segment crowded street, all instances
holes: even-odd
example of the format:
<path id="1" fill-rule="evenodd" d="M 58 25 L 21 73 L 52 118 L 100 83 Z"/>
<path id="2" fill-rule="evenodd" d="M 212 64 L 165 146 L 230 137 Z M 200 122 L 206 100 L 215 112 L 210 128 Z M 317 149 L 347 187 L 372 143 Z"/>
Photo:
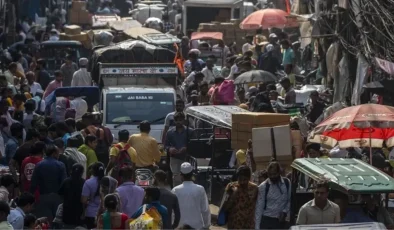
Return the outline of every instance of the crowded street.
<path id="1" fill-rule="evenodd" d="M 0 0 L 0 230 L 93 229 L 128 229 L 132 230 L 163 229 L 289 229 L 293 230 L 362 229 L 394 229 L 394 51 L 394 0 L 50 0 Z"/>

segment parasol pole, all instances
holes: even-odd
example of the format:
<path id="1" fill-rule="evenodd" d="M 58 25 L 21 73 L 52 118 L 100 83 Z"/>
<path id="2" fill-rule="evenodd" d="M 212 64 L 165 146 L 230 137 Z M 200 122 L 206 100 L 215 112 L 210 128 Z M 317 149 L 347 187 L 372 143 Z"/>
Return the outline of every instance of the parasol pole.
<path id="1" fill-rule="evenodd" d="M 372 134 L 371 136 L 372 129 L 370 121 L 369 124 L 369 139 L 370 151 L 369 156 L 370 154 L 370 165 L 372 165 Z"/>

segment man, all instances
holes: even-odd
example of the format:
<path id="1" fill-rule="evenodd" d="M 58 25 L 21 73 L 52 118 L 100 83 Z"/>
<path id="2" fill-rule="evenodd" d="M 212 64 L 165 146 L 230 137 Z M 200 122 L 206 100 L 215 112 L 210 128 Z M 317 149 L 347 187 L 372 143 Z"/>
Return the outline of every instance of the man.
<path id="1" fill-rule="evenodd" d="M 243 165 L 237 169 L 237 181 L 229 183 L 226 188 L 225 192 L 225 196 L 227 197 L 222 205 L 223 211 L 228 213 L 228 217 L 227 225 L 228 229 L 254 229 L 255 225 L 254 221 L 255 219 L 255 210 L 258 193 L 258 189 L 257 185 L 251 182 L 251 168 L 245 165 Z"/>
<path id="2" fill-rule="evenodd" d="M 134 184 L 133 179 L 133 175 L 134 169 L 129 166 L 120 169 L 119 175 L 121 180 L 120 185 L 116 190 L 119 196 L 121 203 L 120 211 L 130 217 L 139 209 L 143 203 L 144 197 L 144 189 Z"/>
<path id="3" fill-rule="evenodd" d="M 49 83 L 44 93 L 43 97 L 44 99 L 51 94 L 54 90 L 63 86 L 62 82 L 63 80 L 63 76 L 61 72 L 59 71 L 55 71 L 54 75 L 56 79 Z"/>
<path id="4" fill-rule="evenodd" d="M 115 167 L 115 171 L 110 174 L 117 179 L 119 172 L 119 171 L 123 165 L 119 165 L 124 163 L 126 164 L 130 164 L 131 167 L 136 162 L 136 158 L 137 154 L 135 149 L 136 148 L 130 147 L 134 145 L 128 144 L 129 134 L 130 133 L 126 130 L 119 130 L 118 135 L 119 143 L 115 145 L 112 146 L 110 150 L 110 157 L 109 162 L 107 166 L 106 171 L 108 173 Z M 128 156 L 123 156 L 119 155 L 119 153 L 124 150 L 127 152 Z M 129 159 L 124 159 L 127 158 Z"/>
<path id="5" fill-rule="evenodd" d="M 323 156 L 323 153 L 321 151 L 321 145 L 317 143 L 310 143 L 306 145 L 306 148 L 305 148 L 308 155 L 308 158 L 327 158 L 327 156 Z"/>
<path id="6" fill-rule="evenodd" d="M 65 122 L 58 122 L 55 124 L 56 130 L 56 136 L 62 139 L 63 141 L 65 146 L 67 146 L 67 141 L 70 136 L 71 136 L 69 131 L 68 127 Z"/>
<path id="7" fill-rule="evenodd" d="M 194 71 L 201 71 L 204 67 L 205 64 L 204 61 L 197 57 L 200 55 L 193 50 L 190 50 L 188 54 L 188 60 L 185 62 L 184 67 L 185 74 L 187 75 Z"/>
<path id="8" fill-rule="evenodd" d="M 155 166 L 160 161 L 161 157 L 161 153 L 159 149 L 157 141 L 151 136 L 149 135 L 151 128 L 149 121 L 142 121 L 139 126 L 140 134 L 135 134 L 131 135 L 128 141 L 129 145 L 134 147 L 136 154 L 135 163 L 137 168 L 147 168 L 154 172 Z"/>
<path id="9" fill-rule="evenodd" d="M 155 207 L 160 214 L 162 219 L 163 225 L 163 227 L 168 225 L 167 221 L 168 219 L 168 212 L 166 208 L 162 205 L 161 205 L 159 200 L 160 198 L 160 190 L 157 188 L 153 187 L 149 187 L 145 189 L 145 191 L 144 204 L 146 204 L 146 206 L 145 210 L 149 210 L 151 207 Z M 131 216 L 131 219 L 135 219 L 142 215 L 143 214 L 143 210 L 145 205 L 143 205 Z"/>
<path id="10" fill-rule="evenodd" d="M 281 177 L 281 168 L 278 162 L 273 162 L 269 164 L 267 170 L 269 178 L 259 185 L 258 189 L 259 191 L 255 214 L 255 229 L 281 229 L 285 228 L 285 220 L 290 210 L 290 199 L 291 195 L 290 182 L 287 178 Z"/>
<path id="11" fill-rule="evenodd" d="M 381 203 L 381 195 L 379 194 L 366 194 L 361 196 L 364 202 L 364 208 L 363 206 L 364 213 L 366 213 L 368 217 L 373 221 L 370 222 L 378 222 L 383 223 L 386 227 L 388 229 L 393 229 L 394 225 L 394 222 L 390 214 L 385 207 L 382 207 L 380 203 Z"/>
<path id="12" fill-rule="evenodd" d="M 90 74 L 87 70 L 88 60 L 87 58 L 80 58 L 79 61 L 79 65 L 80 69 L 76 71 L 73 75 L 72 79 L 71 86 L 91 86 L 92 84 L 92 79 Z"/>
<path id="13" fill-rule="evenodd" d="M 63 86 L 71 86 L 71 81 L 72 83 L 74 73 L 78 70 L 78 66 L 73 62 L 72 55 L 68 54 L 65 59 L 65 61 L 63 65 L 61 66 L 60 70 L 63 76 Z"/>
<path id="14" fill-rule="evenodd" d="M 55 216 L 58 206 L 61 202 L 61 197 L 57 194 L 60 188 L 62 183 L 67 176 L 66 171 L 65 165 L 61 162 L 57 160 L 59 157 L 59 151 L 57 147 L 53 145 L 49 145 L 46 150 L 46 158 L 37 164 L 33 172 L 30 190 L 31 193 L 34 193 L 38 187 L 40 195 L 39 200 L 35 207 L 35 215 L 40 218 L 46 216 L 51 221 Z"/>
<path id="15" fill-rule="evenodd" d="M 13 62 L 9 64 L 8 69 L 4 74 L 9 85 L 14 85 L 14 76 L 18 78 L 19 79 L 24 78 L 24 74 L 19 71 L 17 63 Z"/>
<path id="16" fill-rule="evenodd" d="M 32 211 L 33 205 L 35 201 L 35 199 L 33 195 L 29 193 L 23 193 L 22 195 L 18 197 L 17 207 L 15 209 L 11 210 L 9 215 L 8 216 L 7 220 L 12 226 L 15 230 L 20 230 L 24 229 L 24 218 L 26 214 Z"/>
<path id="17" fill-rule="evenodd" d="M 222 53 L 222 57 L 224 58 L 227 58 L 228 54 L 230 54 L 230 50 L 228 46 L 225 45 L 223 40 L 218 40 L 218 44 L 214 45 L 212 48 L 213 51 Z"/>
<path id="18" fill-rule="evenodd" d="M 210 83 L 214 82 L 215 78 L 216 78 L 220 76 L 220 73 L 215 66 L 215 61 L 216 57 L 214 55 L 210 55 L 206 61 L 206 67 L 203 68 L 201 72 L 202 73 L 204 74 L 204 79 L 202 80 Z"/>
<path id="19" fill-rule="evenodd" d="M 34 96 L 35 96 L 38 90 L 42 90 L 42 88 L 40 84 L 36 82 L 35 81 L 35 76 L 34 72 L 30 71 L 26 73 L 26 77 L 28 85 L 30 88 L 30 92 L 34 98 Z"/>
<path id="20" fill-rule="evenodd" d="M 31 148 L 31 156 L 26 157 L 21 164 L 21 168 L 20 173 L 21 179 L 22 191 L 26 192 L 30 192 L 31 182 L 32 176 L 36 165 L 40 162 L 41 162 L 45 153 L 45 150 L 46 146 L 44 142 L 39 141 L 34 144 Z M 35 194 L 38 195 L 38 191 L 37 189 Z"/>
<path id="21" fill-rule="evenodd" d="M 282 78 L 279 83 L 280 83 L 283 88 L 285 92 L 284 99 L 284 104 L 289 104 L 289 105 L 297 103 L 296 102 L 296 94 L 292 86 L 291 85 L 289 78 Z"/>
<path id="22" fill-rule="evenodd" d="M 306 108 L 308 112 L 306 118 L 307 116 L 308 121 L 312 122 L 313 123 L 323 114 L 325 107 L 324 103 L 320 102 L 320 100 L 319 93 L 316 91 L 312 91 L 310 94 L 310 103 L 308 104 Z"/>
<path id="23" fill-rule="evenodd" d="M 207 196 L 203 187 L 194 183 L 192 179 L 193 175 L 193 168 L 189 162 L 183 162 L 180 168 L 183 183 L 173 188 L 173 192 L 178 198 L 181 215 L 180 222 L 180 226 L 185 224 L 189 225 L 194 229 L 209 229 L 211 222 L 211 215 Z"/>
<path id="24" fill-rule="evenodd" d="M 165 147 L 170 156 L 170 167 L 173 174 L 173 185 L 174 187 L 181 184 L 181 180 L 180 173 L 181 165 L 186 159 L 187 151 L 187 147 L 186 149 L 188 138 L 192 138 L 194 134 L 194 130 L 190 129 L 185 126 L 185 117 L 184 113 L 176 113 L 174 116 L 175 126 L 168 131 L 166 138 Z"/>
<path id="25" fill-rule="evenodd" d="M 75 114 L 75 119 L 78 120 L 82 118 L 82 116 L 88 112 L 88 105 L 86 101 L 81 97 L 74 97 L 70 102 L 70 107 L 71 109 L 75 109 L 76 113 Z"/>
<path id="26" fill-rule="evenodd" d="M 160 189 L 160 203 L 166 207 L 168 212 L 168 219 L 167 223 L 170 225 L 166 226 L 163 226 L 164 229 L 175 229 L 179 225 L 180 217 L 180 212 L 178 199 L 176 195 L 169 190 L 169 186 L 167 183 L 167 175 L 164 171 L 160 170 L 157 170 L 154 174 L 154 185 Z M 172 224 L 172 215 L 174 212 L 174 221 Z"/>
<path id="27" fill-rule="evenodd" d="M 18 148 L 23 142 L 23 125 L 19 123 L 13 123 L 10 128 L 11 135 L 5 144 L 5 158 L 1 159 L 2 164 L 8 166 L 10 161 L 15 155 Z"/>
<path id="28" fill-rule="evenodd" d="M 287 40 L 283 40 L 282 42 L 281 40 L 282 49 L 284 50 L 283 53 L 283 58 L 282 63 L 286 73 L 289 75 L 293 72 L 293 68 L 295 67 L 295 55 L 293 50 L 290 45 L 290 42 Z"/>
<path id="29" fill-rule="evenodd" d="M 13 176 L 15 181 L 19 182 L 19 178 L 17 176 L 17 172 L 22 173 L 21 168 L 22 163 L 25 159 L 26 158 L 30 156 L 32 148 L 37 141 L 39 141 L 39 136 L 40 138 L 39 132 L 34 129 L 29 129 L 26 134 L 26 138 L 25 143 L 24 143 L 17 149 L 15 154 L 11 160 L 10 161 L 10 170 Z"/>
<path id="30" fill-rule="evenodd" d="M 78 163 L 72 158 L 71 158 L 64 154 L 65 146 L 64 142 L 61 137 L 54 140 L 55 147 L 56 145 L 57 149 L 58 147 L 59 153 L 58 161 L 62 162 L 65 166 L 67 175 L 68 178 L 71 174 L 72 166 L 76 163 Z"/>
<path id="31" fill-rule="evenodd" d="M 76 124 L 75 119 L 71 118 L 69 118 L 65 120 L 65 122 L 68 128 L 70 134 L 70 138 L 73 137 L 77 138 L 80 144 L 79 143 L 78 147 L 84 143 L 84 139 L 81 133 L 79 133 L 81 132 L 76 130 Z"/>
<path id="32" fill-rule="evenodd" d="M 174 23 L 173 23 L 169 20 L 169 16 L 168 14 L 164 14 L 162 17 L 163 23 L 163 33 L 166 33 L 173 29 L 174 29 Z"/>
<path id="33" fill-rule="evenodd" d="M 44 59 L 39 59 L 37 62 L 36 70 L 36 74 L 35 74 L 37 78 L 36 81 L 41 85 L 42 89 L 46 89 L 49 83 L 50 83 L 50 79 L 51 79 L 49 74 L 46 70 L 46 63 Z"/>
<path id="34" fill-rule="evenodd" d="M 299 211 L 298 216 L 296 223 L 298 225 L 326 224 L 334 224 L 340 222 L 340 210 L 338 205 L 328 200 L 329 190 L 329 186 L 327 181 L 320 181 L 316 184 L 316 188 L 314 192 L 314 199 L 308 202 L 301 207 Z"/>
<path id="35" fill-rule="evenodd" d="M 80 140 L 76 137 L 71 137 L 68 139 L 67 146 L 67 147 L 64 152 L 64 155 L 67 156 L 72 159 L 77 163 L 81 164 L 84 168 L 83 179 L 86 179 L 87 165 L 87 158 L 84 154 L 77 150 L 80 146 Z"/>
<path id="36" fill-rule="evenodd" d="M 271 45 L 273 46 L 272 53 L 273 57 L 275 57 L 279 62 L 281 65 L 282 59 L 281 48 L 279 44 L 278 43 L 278 38 L 276 34 L 275 33 L 271 33 L 269 36 L 269 45 Z M 266 47 L 266 51 L 268 51 L 267 49 L 268 45 Z"/>
<path id="37" fill-rule="evenodd" d="M 163 132 L 162 139 L 162 143 L 165 143 L 166 135 L 169 128 L 175 126 L 174 118 L 174 114 L 177 112 L 183 112 L 185 108 L 185 104 L 183 100 L 179 99 L 176 100 L 175 111 L 168 114 L 165 119 L 165 126 Z"/>
<path id="38" fill-rule="evenodd" d="M 208 94 L 209 89 L 208 84 L 208 83 L 204 81 L 202 82 L 201 82 L 199 87 L 200 89 L 198 95 L 198 103 L 201 105 L 209 105 L 210 97 Z"/>
<path id="39" fill-rule="evenodd" d="M 8 222 L 7 218 L 10 213 L 10 208 L 7 202 L 3 201 L 0 201 L 0 229 L 3 230 L 14 230 L 13 226 Z"/>
<path id="40" fill-rule="evenodd" d="M 198 100 L 199 96 L 197 90 L 194 90 L 191 92 L 190 99 L 191 102 L 185 105 L 185 109 L 192 106 L 198 106 L 199 104 Z"/>
<path id="41" fill-rule="evenodd" d="M 266 47 L 266 52 L 261 54 L 259 58 L 259 66 L 258 64 L 259 69 L 270 72 L 271 73 L 275 75 L 278 70 L 281 69 L 280 62 L 274 54 L 274 47 L 272 44 L 268 44 Z"/>
<path id="42" fill-rule="evenodd" d="M 242 50 L 242 54 L 246 53 L 246 52 L 252 48 L 253 44 L 253 35 L 249 35 L 245 36 L 246 43 L 244 45 L 243 43 Z"/>

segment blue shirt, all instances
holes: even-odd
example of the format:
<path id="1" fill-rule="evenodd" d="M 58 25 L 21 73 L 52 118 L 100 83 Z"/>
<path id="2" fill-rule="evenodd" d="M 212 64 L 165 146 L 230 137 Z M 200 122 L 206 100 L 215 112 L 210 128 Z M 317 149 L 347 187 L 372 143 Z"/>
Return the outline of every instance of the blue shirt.
<path id="1" fill-rule="evenodd" d="M 359 208 L 348 208 L 346 211 L 346 215 L 342 221 L 340 222 L 343 223 L 359 223 L 376 222 L 370 218 Z"/>
<path id="2" fill-rule="evenodd" d="M 11 136 L 7 141 L 6 143 L 5 150 L 5 160 L 2 160 L 1 164 L 8 166 L 8 165 L 10 161 L 14 156 L 18 148 L 18 140 Z"/>
<path id="3" fill-rule="evenodd" d="M 18 207 L 10 211 L 10 213 L 7 218 L 7 221 L 13 226 L 14 230 L 22 230 L 24 226 L 24 220 L 25 214 L 23 210 L 20 208 Z"/>
<path id="4" fill-rule="evenodd" d="M 68 139 L 72 136 L 68 133 L 66 133 L 62 138 L 62 139 L 64 143 L 65 147 L 67 147 L 67 143 Z"/>
<path id="5" fill-rule="evenodd" d="M 36 190 L 37 186 L 41 195 L 46 194 L 57 193 L 60 188 L 62 183 L 65 179 L 67 177 L 65 165 L 61 162 L 52 157 L 47 157 L 36 165 L 32 175 L 30 191 L 33 195 Z"/>
<path id="6" fill-rule="evenodd" d="M 194 130 L 189 128 L 189 130 L 185 125 L 184 128 L 182 132 L 178 132 L 175 127 L 171 127 L 167 132 L 165 144 L 165 148 L 168 149 L 172 147 L 177 149 L 178 150 L 179 150 L 184 147 L 187 147 L 188 138 L 192 138 L 194 135 Z M 178 154 L 176 155 L 171 157 L 174 157 L 178 159 L 183 159 L 185 158 L 185 154 Z"/>
<path id="7" fill-rule="evenodd" d="M 163 224 L 163 226 L 168 226 L 168 222 L 167 224 L 168 218 L 168 212 L 166 207 L 162 205 L 161 205 L 159 201 L 155 201 L 146 205 L 146 210 L 149 210 L 152 206 L 155 207 L 160 214 L 162 218 Z M 136 219 L 137 218 L 141 215 L 142 215 L 143 207 L 142 205 L 131 217 L 132 219 Z"/>

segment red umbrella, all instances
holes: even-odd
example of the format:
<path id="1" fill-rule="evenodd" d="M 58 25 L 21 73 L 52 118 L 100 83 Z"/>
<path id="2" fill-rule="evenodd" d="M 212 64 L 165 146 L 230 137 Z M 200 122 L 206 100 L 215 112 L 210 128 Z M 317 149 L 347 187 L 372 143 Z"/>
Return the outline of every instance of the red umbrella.
<path id="1" fill-rule="evenodd" d="M 309 141 L 333 147 L 338 144 L 340 148 L 355 147 L 375 147 L 379 148 L 383 146 L 384 141 L 388 147 L 394 146 L 394 107 L 375 104 L 366 104 L 345 108 L 335 113 L 317 126 L 311 133 L 309 137 Z"/>
<path id="2" fill-rule="evenodd" d="M 297 21 L 296 17 L 290 16 L 290 14 L 282 10 L 278 9 L 264 9 L 255 12 L 247 16 L 240 24 L 240 28 L 249 30 L 262 28 L 264 29 L 271 28 L 298 27 L 299 25 Z"/>

